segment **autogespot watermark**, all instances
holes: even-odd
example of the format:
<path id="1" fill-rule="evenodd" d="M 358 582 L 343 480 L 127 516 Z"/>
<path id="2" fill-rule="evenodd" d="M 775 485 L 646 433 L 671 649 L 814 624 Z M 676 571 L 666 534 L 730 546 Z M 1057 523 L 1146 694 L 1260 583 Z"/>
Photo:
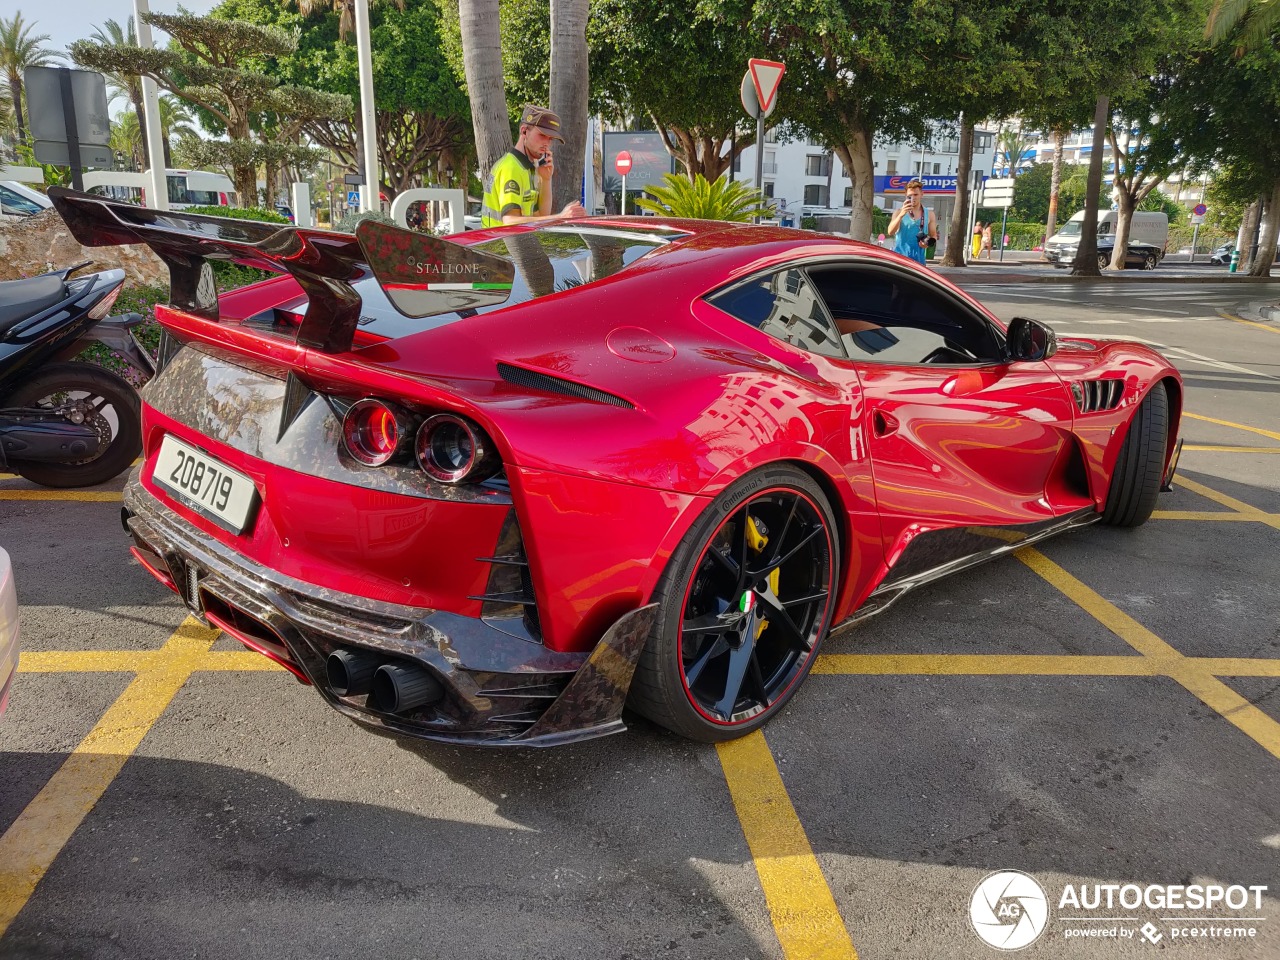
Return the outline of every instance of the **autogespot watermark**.
<path id="1" fill-rule="evenodd" d="M 1261 914 L 1266 885 L 1164 884 L 1065 884 L 1055 897 L 1035 878 L 1021 871 L 1006 870 L 987 875 L 975 888 L 968 909 L 973 930 L 987 945 L 1004 951 L 1021 950 L 1046 935 L 1065 940 L 1133 939 L 1152 945 L 1168 943 L 1255 939 L 1264 918 Z"/>

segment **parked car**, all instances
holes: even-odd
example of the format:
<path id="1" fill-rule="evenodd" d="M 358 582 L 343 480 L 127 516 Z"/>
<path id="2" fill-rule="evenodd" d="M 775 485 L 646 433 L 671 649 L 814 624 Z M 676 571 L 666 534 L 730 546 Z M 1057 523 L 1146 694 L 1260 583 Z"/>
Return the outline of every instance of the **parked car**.
<path id="1" fill-rule="evenodd" d="M 10 556 L 0 547 L 0 716 L 5 712 L 18 663 L 20 633 L 16 592 Z"/>
<path id="2" fill-rule="evenodd" d="M 1128 245 L 1125 261 L 1125 269 L 1134 268 L 1153 271 L 1163 258 L 1163 250 L 1151 244 L 1131 241 Z M 1058 246 L 1046 247 L 1045 258 L 1056 267 L 1068 267 L 1075 259 L 1077 246 Z M 1114 251 L 1114 236 L 1100 236 L 1097 240 L 1097 257 L 1099 269 L 1104 269 L 1110 265 Z"/>
<path id="3" fill-rule="evenodd" d="M 742 736 L 780 713 L 810 670 L 829 630 L 873 616 L 919 585 L 1054 534 L 1095 522 L 1129 528 L 1146 522 L 1174 469 L 1183 384 L 1175 367 L 1146 343 L 1064 338 L 1028 317 L 1005 325 L 967 293 L 898 254 L 844 238 L 782 228 L 648 217 L 573 220 L 477 231 L 447 240 L 367 219 L 352 237 L 166 216 L 160 225 L 136 211 L 54 188 L 54 200 L 82 244 L 148 243 L 174 263 L 175 304 L 158 308 L 164 364 L 146 389 L 143 460 L 125 487 L 123 509 L 135 557 L 207 622 L 281 663 L 344 715 L 387 732 L 460 743 L 546 746 L 622 730 L 624 704 L 684 736 L 711 742 Z M 190 251 L 290 273 L 201 301 Z"/>
<path id="4" fill-rule="evenodd" d="M 468 201 L 467 211 L 464 215 L 464 231 L 477 230 L 482 229 L 482 201 Z M 436 224 L 436 234 L 443 236 L 455 233 L 451 216 L 443 216 Z"/>
<path id="5" fill-rule="evenodd" d="M 292 210 L 287 204 L 277 203 L 275 206 L 275 212 L 284 217 L 291 223 L 296 223 L 295 216 Z"/>
<path id="6" fill-rule="evenodd" d="M 6 221 L 23 219 L 37 214 L 50 207 L 52 203 L 46 195 L 18 181 L 6 180 L 0 182 L 0 220 Z"/>

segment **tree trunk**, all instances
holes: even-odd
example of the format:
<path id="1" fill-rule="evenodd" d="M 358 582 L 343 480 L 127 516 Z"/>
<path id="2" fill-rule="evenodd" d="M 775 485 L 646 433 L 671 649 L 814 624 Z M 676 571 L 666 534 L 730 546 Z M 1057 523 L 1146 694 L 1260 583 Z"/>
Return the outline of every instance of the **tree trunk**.
<path id="1" fill-rule="evenodd" d="M 849 237 L 856 240 L 871 241 L 874 222 L 873 212 L 874 202 L 874 171 L 872 159 L 872 132 L 864 126 L 849 129 L 845 143 L 837 146 L 836 151 L 845 170 L 851 175 L 852 192 Z"/>
<path id="2" fill-rule="evenodd" d="M 1278 235 L 1280 235 L 1280 187 L 1280 181 L 1277 181 L 1267 202 L 1264 222 L 1257 255 L 1250 271 L 1250 276 L 1261 277 L 1269 277 L 1276 257 Z"/>
<path id="3" fill-rule="evenodd" d="M 1237 235 L 1235 248 L 1239 255 L 1237 269 L 1242 272 L 1247 272 L 1250 266 L 1249 252 L 1256 229 L 1261 211 L 1261 200 L 1246 206 Z"/>
<path id="4" fill-rule="evenodd" d="M 974 123 L 966 117 L 962 119 L 960 131 L 956 205 L 948 233 L 946 250 L 941 260 L 941 265 L 962 267 L 966 264 L 965 255 L 971 244 L 968 229 L 973 137 Z"/>
<path id="5" fill-rule="evenodd" d="M 1045 237 L 1045 242 L 1057 232 L 1057 214 L 1058 202 L 1061 184 L 1061 174 L 1065 132 L 1062 127 L 1056 127 L 1054 131 L 1054 151 L 1052 164 L 1050 192 Z M 1042 260 L 1045 258 L 1042 252 Z"/>
<path id="6" fill-rule="evenodd" d="M 146 113 L 144 104 L 139 90 L 135 98 L 131 94 L 131 100 L 139 125 L 143 163 L 142 169 L 149 169 L 150 165 L 149 149 L 147 138 Z M 166 143 L 165 168 L 172 167 L 168 156 Z"/>
<path id="7" fill-rule="evenodd" d="M 553 186 L 553 209 L 558 211 L 570 202 L 582 199 L 584 161 L 588 107 L 588 55 L 586 32 L 589 0 L 551 0 L 550 109 L 560 117 L 564 142 L 555 149 L 555 174 Z"/>
<path id="8" fill-rule="evenodd" d="M 1109 96 L 1104 94 L 1097 98 L 1094 121 L 1094 130 L 1089 174 L 1087 183 L 1085 213 L 1080 241 L 1072 270 L 1074 276 L 1100 276 L 1097 260 L 1097 218 L 1102 179 L 1102 165 L 1105 135 L 1108 118 Z"/>
<path id="9" fill-rule="evenodd" d="M 18 140 L 19 144 L 25 142 L 24 115 L 22 109 L 22 87 L 20 79 L 15 78 L 10 80 L 10 89 L 14 107 Z"/>
<path id="10" fill-rule="evenodd" d="M 464 66 L 479 165 L 484 182 L 495 162 L 512 147 L 502 64 L 498 0 L 459 0 L 459 13 L 464 55 Z"/>
<path id="11" fill-rule="evenodd" d="M 1121 270 L 1125 269 L 1125 262 L 1133 215 L 1136 208 L 1137 202 L 1129 188 L 1125 185 L 1118 190 L 1119 209 L 1116 221 L 1113 254 L 1109 269 Z"/>

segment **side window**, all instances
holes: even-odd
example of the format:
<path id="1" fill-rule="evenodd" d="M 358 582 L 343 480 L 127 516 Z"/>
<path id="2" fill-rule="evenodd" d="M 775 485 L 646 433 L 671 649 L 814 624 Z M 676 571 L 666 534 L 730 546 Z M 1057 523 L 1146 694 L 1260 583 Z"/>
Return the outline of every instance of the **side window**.
<path id="1" fill-rule="evenodd" d="M 807 351 L 841 359 L 845 357 L 836 331 L 814 286 L 802 270 L 788 269 L 741 284 L 709 298 L 709 302 L 740 320 L 755 327 L 775 338 Z"/>
<path id="2" fill-rule="evenodd" d="M 810 274 L 842 337 L 849 356 L 856 361 L 908 365 L 928 364 L 967 365 L 996 362 L 1000 347 L 989 323 L 927 284 L 896 270 L 868 267 L 811 267 Z"/>
<path id="3" fill-rule="evenodd" d="M 20 215 L 32 215 L 40 213 L 43 209 L 40 205 L 4 187 L 0 187 L 0 205 L 5 213 Z"/>

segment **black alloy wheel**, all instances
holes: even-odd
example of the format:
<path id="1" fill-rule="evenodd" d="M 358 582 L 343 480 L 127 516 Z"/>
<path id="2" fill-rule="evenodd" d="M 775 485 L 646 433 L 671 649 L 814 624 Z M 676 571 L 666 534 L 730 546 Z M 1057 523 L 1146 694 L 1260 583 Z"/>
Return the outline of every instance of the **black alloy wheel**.
<path id="1" fill-rule="evenodd" d="M 1097 261 L 1099 270 L 1106 269 L 1110 263 L 1110 257 L 1103 253 L 1099 253 L 1097 256 Z"/>
<path id="2" fill-rule="evenodd" d="M 1158 257 L 1153 253 L 1149 253 L 1144 256 L 1142 263 L 1141 269 L 1146 270 L 1154 270 L 1158 263 Z"/>
<path id="3" fill-rule="evenodd" d="M 782 708 L 808 672 L 830 624 L 836 598 L 839 551 L 834 518 L 821 489 L 801 469 L 779 465 L 747 475 L 723 493 L 695 523 L 678 548 L 654 595 L 662 604 L 662 612 L 640 662 L 631 690 L 631 706 L 669 729 L 694 739 L 712 742 L 740 737 L 762 725 Z"/>
<path id="4" fill-rule="evenodd" d="M 96 485 L 115 477 L 129 466 L 141 451 L 140 399 L 137 391 L 119 376 L 96 365 L 82 362 L 51 363 L 39 370 L 4 399 L 0 406 L 15 408 L 40 408 L 51 412 L 60 411 L 66 419 L 88 425 L 98 434 L 100 446 L 95 455 L 82 461 L 60 463 L 11 461 L 9 468 L 31 482 L 55 488 L 70 488 Z"/>

